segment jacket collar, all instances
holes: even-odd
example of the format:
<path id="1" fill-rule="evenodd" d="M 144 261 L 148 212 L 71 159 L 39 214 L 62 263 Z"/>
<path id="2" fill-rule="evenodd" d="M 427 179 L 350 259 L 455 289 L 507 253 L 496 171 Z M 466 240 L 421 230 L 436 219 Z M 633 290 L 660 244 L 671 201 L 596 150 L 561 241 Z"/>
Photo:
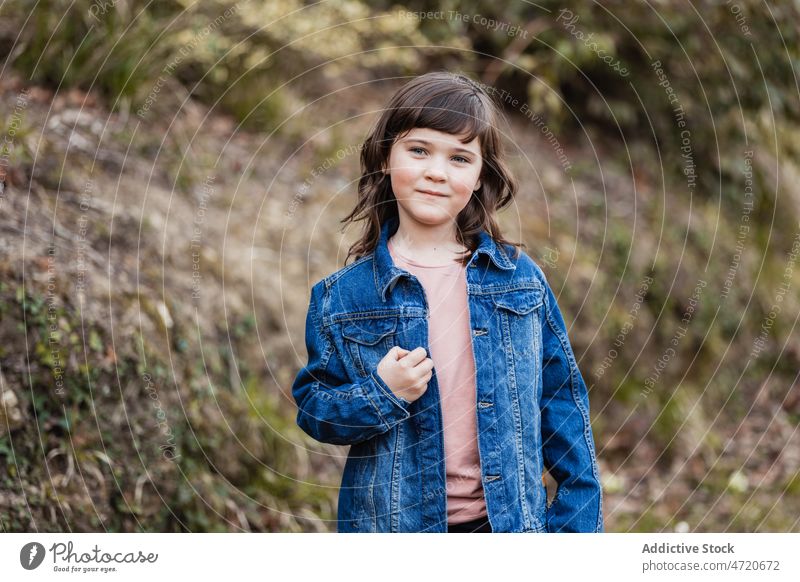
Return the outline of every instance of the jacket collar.
<path id="1" fill-rule="evenodd" d="M 394 287 L 398 279 L 408 273 L 395 265 L 387 246 L 388 240 L 397 230 L 399 226 L 399 218 L 395 216 L 385 220 L 381 227 L 381 233 L 374 254 L 374 280 L 382 301 L 386 301 L 386 290 Z M 476 261 L 479 254 L 487 255 L 495 266 L 500 269 L 513 271 L 516 267 L 505 252 L 484 229 L 479 232 L 479 243 L 477 249 L 469 259 L 468 266 Z"/>

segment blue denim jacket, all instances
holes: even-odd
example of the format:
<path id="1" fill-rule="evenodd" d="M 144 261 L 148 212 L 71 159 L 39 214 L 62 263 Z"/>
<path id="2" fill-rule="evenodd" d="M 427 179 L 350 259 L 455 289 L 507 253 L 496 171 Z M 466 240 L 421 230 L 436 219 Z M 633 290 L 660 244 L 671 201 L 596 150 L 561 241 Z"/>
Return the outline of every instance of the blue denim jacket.
<path id="1" fill-rule="evenodd" d="M 399 224 L 395 217 L 384 222 L 376 250 L 318 282 L 312 289 L 306 328 L 308 363 L 298 374 L 291 388 L 298 407 L 297 424 L 317 441 L 350 446 L 339 493 L 338 522 L 339 532 L 447 532 L 447 497 L 442 416 L 435 366 L 425 394 L 412 404 L 394 394 L 376 372 L 377 364 L 394 344 L 409 350 L 422 346 L 429 352 L 427 319 L 429 312 L 424 291 L 416 276 L 395 266 L 386 246 Z M 523 252 L 513 260 L 513 247 L 502 248 L 484 231 L 467 267 L 468 300 L 476 370 L 478 444 L 483 487 L 490 524 L 494 532 L 603 532 L 602 495 L 590 422 L 587 389 L 576 363 L 559 308 L 541 269 Z M 542 475 L 546 467 L 559 485 L 556 497 L 549 507 Z"/>

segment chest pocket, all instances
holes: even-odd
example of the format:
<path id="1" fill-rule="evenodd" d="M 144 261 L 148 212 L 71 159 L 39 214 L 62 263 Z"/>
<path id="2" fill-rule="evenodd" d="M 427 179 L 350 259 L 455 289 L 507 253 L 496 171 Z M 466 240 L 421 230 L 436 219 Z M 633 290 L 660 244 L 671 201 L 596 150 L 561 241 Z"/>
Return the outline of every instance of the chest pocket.
<path id="1" fill-rule="evenodd" d="M 531 287 L 495 294 L 493 300 L 496 307 L 495 320 L 500 326 L 499 332 L 505 347 L 509 353 L 513 353 L 521 370 L 527 370 L 538 352 L 541 341 L 542 330 L 539 316 L 543 307 L 543 290 L 539 287 Z"/>
<path id="2" fill-rule="evenodd" d="M 521 289 L 499 294 L 493 296 L 495 305 L 499 308 L 517 315 L 526 315 L 538 308 L 543 304 L 543 292 L 539 287 L 531 288 Z"/>
<path id="3" fill-rule="evenodd" d="M 345 347 L 359 376 L 365 377 L 375 370 L 380 361 L 393 346 L 395 341 L 397 325 L 397 317 L 383 317 L 353 320 L 343 324 L 342 331 Z"/>

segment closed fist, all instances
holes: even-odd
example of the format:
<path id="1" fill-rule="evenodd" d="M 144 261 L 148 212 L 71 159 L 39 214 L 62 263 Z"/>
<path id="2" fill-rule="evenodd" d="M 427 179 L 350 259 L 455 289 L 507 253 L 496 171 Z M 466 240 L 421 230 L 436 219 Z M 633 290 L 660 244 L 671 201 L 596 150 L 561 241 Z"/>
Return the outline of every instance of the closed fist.
<path id="1" fill-rule="evenodd" d="M 387 353 L 377 366 L 377 372 L 381 379 L 387 384 L 394 394 L 410 402 L 414 402 L 422 396 L 427 389 L 428 383 L 432 376 L 433 362 L 427 355 L 426 349 L 419 347 L 411 351 L 395 346 Z"/>

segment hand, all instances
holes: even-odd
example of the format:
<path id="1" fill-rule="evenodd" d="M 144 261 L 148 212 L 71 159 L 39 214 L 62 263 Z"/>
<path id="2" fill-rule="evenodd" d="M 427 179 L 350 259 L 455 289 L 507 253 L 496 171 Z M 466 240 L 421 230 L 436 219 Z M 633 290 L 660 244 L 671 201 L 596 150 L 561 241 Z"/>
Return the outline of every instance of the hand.
<path id="1" fill-rule="evenodd" d="M 421 397 L 427 389 L 428 383 L 432 376 L 433 362 L 430 358 L 426 357 L 426 350 L 420 346 L 411 351 L 395 346 L 387 353 L 377 366 L 377 372 L 381 379 L 387 384 L 394 394 L 409 402 L 413 402 Z"/>

